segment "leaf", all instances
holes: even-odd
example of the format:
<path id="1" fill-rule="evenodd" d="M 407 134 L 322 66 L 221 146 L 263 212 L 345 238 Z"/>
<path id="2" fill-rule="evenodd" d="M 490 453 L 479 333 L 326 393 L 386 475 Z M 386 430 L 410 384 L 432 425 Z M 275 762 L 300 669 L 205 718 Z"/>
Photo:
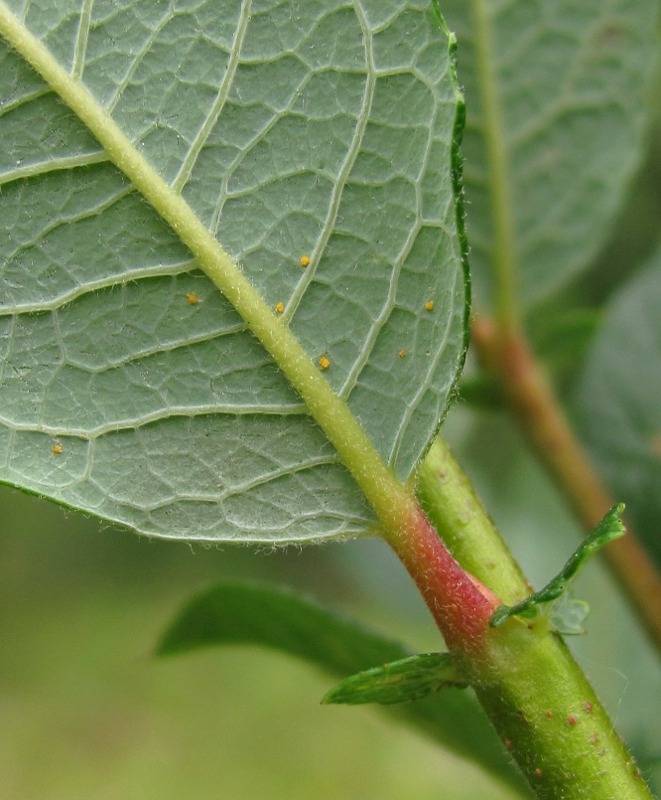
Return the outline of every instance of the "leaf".
<path id="1" fill-rule="evenodd" d="M 587 350 L 593 339 L 601 320 L 600 312 L 594 309 L 578 308 L 566 310 L 566 297 L 562 302 L 563 308 L 551 308 L 532 323 L 537 323 L 538 330 L 536 334 L 536 349 L 547 370 L 553 373 L 555 382 L 567 372 L 573 377 L 580 364 L 581 367 Z"/>
<path id="2" fill-rule="evenodd" d="M 400 479 L 407 478 L 437 429 L 463 359 L 466 295 L 454 196 L 456 156 L 452 151 L 462 118 L 448 39 L 425 2 L 254 2 L 110 3 L 76 6 L 51 0 L 25 9 L 25 28 L 41 38 L 66 70 L 77 76 L 161 176 L 178 191 L 237 261 L 271 308 L 284 306 L 283 317 L 314 362 L 327 358 L 326 376 Z M 1 385 L 0 480 L 152 535 L 195 539 L 280 542 L 318 540 L 364 533 L 375 516 L 327 440 L 274 362 L 194 262 L 190 252 L 106 156 L 89 132 L 15 52 L 0 48 L 0 217 L 6 222 L 0 240 L 0 343 L 4 366 Z"/>
<path id="3" fill-rule="evenodd" d="M 661 516 L 661 499 L 658 492 L 661 481 L 661 387 L 661 324 L 659 314 L 661 299 L 661 250 L 652 257 L 646 268 L 616 294 L 605 314 L 603 324 L 589 353 L 584 372 L 575 394 L 575 405 L 578 429 L 589 449 L 595 464 L 612 492 L 627 502 L 627 509 L 637 533 L 661 567 L 661 538 L 658 533 Z"/>
<path id="4" fill-rule="evenodd" d="M 442 10 L 459 43 L 459 72 L 466 94 L 468 119 L 462 149 L 466 160 L 465 179 L 469 213 L 468 234 L 471 245 L 471 267 L 480 306 L 493 304 L 496 287 L 515 292 L 521 307 L 530 308 L 587 267 L 607 235 L 627 183 L 641 159 L 648 104 L 658 50 L 657 27 L 659 8 L 655 0 L 631 0 L 536 3 L 520 0 L 505 3 L 494 0 L 444 0 Z"/>
<path id="5" fill-rule="evenodd" d="M 345 679 L 325 695 L 322 702 L 328 704 L 361 704 L 374 703 L 389 705 L 407 702 L 425 697 L 447 686 L 465 688 L 468 684 L 457 669 L 452 656 L 449 652 L 418 654 L 360 672 Z"/>
<path id="6" fill-rule="evenodd" d="M 189 602 L 165 632 L 158 647 L 158 654 L 174 654 L 219 644 L 250 644 L 272 648 L 304 660 L 339 677 L 366 669 L 375 664 L 403 658 L 410 655 L 401 645 L 327 611 L 291 590 L 259 584 L 221 584 L 201 594 Z M 401 706 L 388 706 L 389 713 L 421 730 L 452 751 L 475 762 L 519 789 L 521 782 L 472 694 L 467 692 L 444 692 Z"/>
<path id="7" fill-rule="evenodd" d="M 489 620 L 491 627 L 497 627 L 505 622 L 512 616 L 532 617 L 536 616 L 540 605 L 544 605 L 560 598 L 567 589 L 570 582 L 584 566 L 587 561 L 605 545 L 625 534 L 625 529 L 621 519 L 624 508 L 624 504 L 618 504 L 610 509 L 600 522 L 581 542 L 557 575 L 540 590 L 533 593 L 524 600 L 512 606 L 500 605 Z"/>
<path id="8" fill-rule="evenodd" d="M 402 657 L 409 654 L 398 643 L 370 633 L 355 624 L 335 616 L 288 588 L 255 583 L 222 583 L 198 595 L 188 602 L 165 631 L 157 648 L 158 655 L 170 655 L 219 644 L 256 644 L 284 651 L 296 657 L 341 673 L 363 668 L 379 661 Z"/>

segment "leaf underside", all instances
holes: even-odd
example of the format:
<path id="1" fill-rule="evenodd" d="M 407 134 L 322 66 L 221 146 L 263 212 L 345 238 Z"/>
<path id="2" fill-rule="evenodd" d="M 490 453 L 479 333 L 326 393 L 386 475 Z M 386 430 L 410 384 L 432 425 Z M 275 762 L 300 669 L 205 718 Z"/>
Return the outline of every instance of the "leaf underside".
<path id="1" fill-rule="evenodd" d="M 41 38 L 67 70 L 80 77 L 154 167 L 177 189 L 233 256 L 272 308 L 281 302 L 292 329 L 314 361 L 328 357 L 326 376 L 400 478 L 407 479 L 439 424 L 463 358 L 466 294 L 451 172 L 458 99 L 447 39 L 425 2 L 226 2 L 132 3 L 106 0 L 76 8 L 52 0 L 27 9 L 24 25 Z M 20 57 L 0 43 L 0 355 L 0 480 L 152 535 L 225 541 L 274 542 L 317 540 L 363 533 L 375 522 L 372 511 L 331 447 L 279 370 L 171 231 L 106 157 L 85 128 Z"/>

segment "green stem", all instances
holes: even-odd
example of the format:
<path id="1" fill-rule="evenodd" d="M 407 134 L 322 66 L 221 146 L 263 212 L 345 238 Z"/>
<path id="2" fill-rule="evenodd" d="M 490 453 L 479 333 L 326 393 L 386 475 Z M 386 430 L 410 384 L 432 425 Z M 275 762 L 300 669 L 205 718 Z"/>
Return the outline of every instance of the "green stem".
<path id="1" fill-rule="evenodd" d="M 534 620 L 510 619 L 481 639 L 480 648 L 464 666 L 464 670 L 501 738 L 539 797 L 551 800 L 620 800 L 651 800 L 651 795 L 597 697 L 561 639 L 550 631 L 547 618 L 541 614 Z M 523 599 L 531 590 L 467 479 L 443 441 L 438 439 L 418 471 L 418 490 L 422 505 L 462 566 L 495 590 L 509 603 Z"/>
<path id="2" fill-rule="evenodd" d="M 651 800 L 652 796 L 639 771 L 591 687 L 560 638 L 548 631 L 543 620 L 536 624 L 512 619 L 496 630 L 482 667 L 474 668 L 473 687 L 501 738 L 539 797 L 555 800 L 609 800 L 624 798 L 628 800 Z"/>
<path id="3" fill-rule="evenodd" d="M 417 493 L 426 514 L 453 555 L 465 569 L 490 588 L 506 603 L 512 604 L 529 595 L 530 587 L 518 565 L 514 562 L 508 549 L 477 495 L 467 476 L 462 471 L 445 442 L 439 437 L 433 444 L 417 471 Z"/>

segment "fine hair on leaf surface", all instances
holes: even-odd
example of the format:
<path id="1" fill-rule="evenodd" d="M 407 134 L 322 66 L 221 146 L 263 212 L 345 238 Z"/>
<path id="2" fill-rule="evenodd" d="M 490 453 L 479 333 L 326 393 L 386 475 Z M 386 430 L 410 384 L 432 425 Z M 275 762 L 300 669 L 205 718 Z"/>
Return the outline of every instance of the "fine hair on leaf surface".
<path id="1" fill-rule="evenodd" d="M 133 22 L 129 5 L 107 19 L 94 9 L 86 31 L 54 26 L 44 48 L 7 10 L 4 32 L 76 112 L 66 111 L 12 49 L 3 51 L 6 81 L 25 73 L 34 89 L 19 90 L 15 114 L 5 114 L 3 140 L 16 166 L 4 173 L 2 204 L 26 212 L 6 243 L 3 295 L 13 371 L 3 389 L 5 414 L 0 443 L 6 456 L 2 479 L 152 535 L 245 542 L 308 541 L 355 535 L 370 529 L 375 515 L 343 465 L 352 458 L 341 447 L 363 438 L 368 466 L 350 466 L 355 476 L 378 470 L 377 458 L 405 480 L 429 444 L 450 395 L 465 353 L 466 284 L 454 197 L 461 102 L 453 73 L 452 45 L 425 5 L 404 5 L 388 23 L 378 2 L 348 7 L 337 1 L 324 9 L 303 5 L 283 51 L 273 43 L 289 12 L 205 3 L 173 15 L 155 9 L 128 53 L 105 51 L 109 39 Z M 18 111 L 22 119 L 47 120 L 62 142 L 46 159 L 11 127 Z M 215 21 L 207 36 L 190 39 L 213 10 Z M 405 35 L 407 49 L 393 51 L 389 44 Z M 63 256 L 33 260 L 34 249 Z M 281 301 L 287 312 L 280 318 L 271 310 Z M 358 417 L 362 430 L 342 433 Z M 63 451 L 50 459 L 56 438 Z M 221 287 L 229 302 L 196 267 Z M 324 358 L 324 381 L 316 365 Z M 103 143 L 108 160 L 89 132 Z"/>

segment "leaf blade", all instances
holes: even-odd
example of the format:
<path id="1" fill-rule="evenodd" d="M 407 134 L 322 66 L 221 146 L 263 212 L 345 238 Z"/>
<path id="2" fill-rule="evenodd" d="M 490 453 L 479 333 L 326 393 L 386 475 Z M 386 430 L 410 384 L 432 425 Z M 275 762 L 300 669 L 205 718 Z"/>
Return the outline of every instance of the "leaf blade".
<path id="1" fill-rule="evenodd" d="M 88 30 L 55 11 L 43 38 L 66 67 L 73 52 L 100 105 L 109 108 L 160 173 L 182 189 L 203 223 L 222 230 L 222 237 L 272 307 L 283 299 L 291 309 L 290 327 L 315 361 L 321 352 L 330 354 L 329 379 L 399 477 L 407 477 L 435 430 L 464 356 L 465 291 L 450 174 L 457 98 L 449 58 L 429 58 L 444 38 L 421 5 L 399 3 L 388 27 L 377 4 L 366 4 L 359 14 L 337 3 L 323 13 L 304 4 L 292 30 L 283 28 L 285 11 L 254 13 L 248 24 L 243 5 L 203 3 L 170 17 L 150 8 L 128 52 L 107 52 L 109 42 L 132 29 L 132 6 L 94 7 Z M 270 358 L 265 358 L 235 314 L 192 269 L 190 254 L 137 198 L 123 177 L 105 163 L 81 126 L 51 164 L 47 153 L 3 174 L 13 209 L 33 202 L 35 212 L 7 242 L 3 292 L 12 302 L 4 310 L 11 368 L 3 399 L 10 410 L 2 432 L 5 466 L 1 479 L 154 535 L 272 542 L 354 535 L 371 527 L 375 517 Z M 7 51 L 20 115 L 76 126 L 42 89 L 31 95 L 20 86 L 25 71 Z M 251 414 L 261 422 L 287 415 L 259 445 L 242 446 Z M 227 441 L 233 464 L 209 445 L 209 433 L 233 427 L 241 431 Z M 180 70 L 203 107 L 185 120 Z M 274 517 L 266 486 L 273 476 L 289 510 Z M 393 56 L 389 45 L 400 30 L 413 30 L 416 46 Z M 297 438 L 299 460 L 294 467 L 275 452 L 290 435 Z M 328 118 L 336 120 L 345 149 L 328 150 Z M 170 64 L 184 41 L 189 48 L 177 69 L 168 67 L 161 86 L 156 65 Z M 276 24 L 297 56 L 272 49 Z M 344 46 L 337 51 L 315 45 L 331 20 L 332 41 Z M 210 66 L 205 30 L 213 17 L 213 54 L 224 56 Z M 422 148 L 409 154 L 400 144 L 409 130 Z M 310 138 L 306 160 L 300 157 L 301 119 Z M 10 159 L 24 154 L 17 134 L 8 149 Z M 306 273 L 296 262 L 302 250 L 313 256 Z M 338 101 L 323 82 L 329 74 L 340 88 Z M 442 199 L 431 194 L 439 176 L 446 182 Z M 352 90 L 343 77 L 362 63 Z M 37 130 L 31 140 L 36 153 L 44 152 Z M 246 493 L 245 511 L 237 511 L 235 498 Z M 178 294 L 163 303 L 168 281 Z M 260 173 L 270 152 L 272 169 Z M 436 314 L 423 307 L 433 297 Z M 237 458 L 247 467 L 236 477 Z M 121 227 L 129 217 L 134 232 Z"/>

